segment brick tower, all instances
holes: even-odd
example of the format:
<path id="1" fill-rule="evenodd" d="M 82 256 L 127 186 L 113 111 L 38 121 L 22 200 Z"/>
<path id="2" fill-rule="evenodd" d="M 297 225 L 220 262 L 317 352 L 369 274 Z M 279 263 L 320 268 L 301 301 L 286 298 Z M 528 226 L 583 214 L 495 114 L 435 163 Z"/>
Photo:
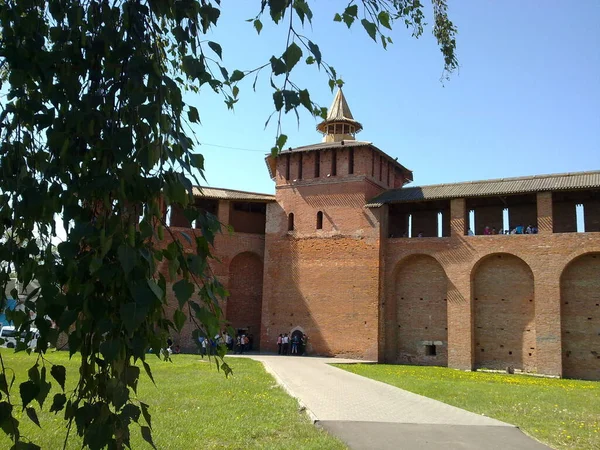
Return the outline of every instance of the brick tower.
<path id="1" fill-rule="evenodd" d="M 316 127 L 324 136 L 321 143 L 282 151 L 277 157 L 267 157 L 267 165 L 276 185 L 276 201 L 267 207 L 261 343 L 263 350 L 275 350 L 277 335 L 281 333 L 306 333 L 310 339 L 309 351 L 314 354 L 343 355 L 373 359 L 381 358 L 382 344 L 379 330 L 382 262 L 382 226 L 386 219 L 380 211 L 364 208 L 368 201 L 385 190 L 400 187 L 412 180 L 412 173 L 369 142 L 356 140 L 355 135 L 362 130 L 362 125 L 354 119 L 341 88 L 336 95 L 325 120 Z"/>

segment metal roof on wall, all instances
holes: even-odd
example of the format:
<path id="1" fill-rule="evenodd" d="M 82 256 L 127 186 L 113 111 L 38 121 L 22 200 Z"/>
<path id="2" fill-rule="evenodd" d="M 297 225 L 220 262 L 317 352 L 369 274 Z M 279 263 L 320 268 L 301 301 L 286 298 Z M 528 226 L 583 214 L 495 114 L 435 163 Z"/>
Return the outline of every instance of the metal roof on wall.
<path id="1" fill-rule="evenodd" d="M 372 199 L 366 206 L 371 207 L 379 207 L 385 204 L 441 199 L 521 194 L 545 191 L 554 191 L 593 188 L 600 188 L 600 171 L 590 171 L 588 172 L 581 172 L 498 179 L 412 187 L 389 190 Z"/>
<path id="2" fill-rule="evenodd" d="M 196 197 L 202 197 L 212 199 L 232 200 L 249 201 L 268 201 L 266 202 L 275 201 L 275 196 L 273 195 L 242 191 L 227 189 L 208 187 L 195 187 L 193 189 L 193 195 Z"/>

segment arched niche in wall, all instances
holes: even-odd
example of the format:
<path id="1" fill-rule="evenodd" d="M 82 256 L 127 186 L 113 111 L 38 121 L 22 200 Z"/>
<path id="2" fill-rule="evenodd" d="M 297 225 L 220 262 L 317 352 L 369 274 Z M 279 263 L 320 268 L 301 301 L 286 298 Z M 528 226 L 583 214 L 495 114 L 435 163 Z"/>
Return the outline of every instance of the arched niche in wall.
<path id="1" fill-rule="evenodd" d="M 255 349 L 260 348 L 260 342 L 262 307 L 263 267 L 263 263 L 259 256 L 251 252 L 244 252 L 235 256 L 231 261 L 229 267 L 229 282 L 228 290 L 230 294 L 226 302 L 226 319 L 235 330 L 242 329 L 253 336 Z"/>
<path id="2" fill-rule="evenodd" d="M 563 270 L 560 280 L 561 304 L 561 332 L 563 377 L 600 380 L 600 252 L 583 254 L 571 261 Z"/>
<path id="3" fill-rule="evenodd" d="M 511 254 L 502 253 L 485 256 L 475 266 L 472 273 L 472 282 L 474 313 L 474 356 L 475 368 L 484 368 L 505 370 L 509 367 L 526 371 L 535 371 L 535 354 L 536 342 L 534 288 L 533 273 L 526 262 Z"/>
<path id="4" fill-rule="evenodd" d="M 408 257 L 399 262 L 395 270 L 394 291 L 396 304 L 397 340 L 397 350 L 396 363 L 447 366 L 448 361 L 447 298 L 448 281 L 445 271 L 437 260 L 429 255 L 417 254 Z"/>

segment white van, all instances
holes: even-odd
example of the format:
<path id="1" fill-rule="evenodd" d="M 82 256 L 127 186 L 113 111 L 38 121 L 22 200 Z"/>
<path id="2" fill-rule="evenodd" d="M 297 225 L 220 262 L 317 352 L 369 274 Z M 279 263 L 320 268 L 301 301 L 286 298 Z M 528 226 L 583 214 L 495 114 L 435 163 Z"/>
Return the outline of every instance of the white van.
<path id="1" fill-rule="evenodd" d="M 15 348 L 18 341 L 25 340 L 27 336 L 27 332 L 20 332 L 13 326 L 3 326 L 0 330 L 0 339 L 3 341 L 0 345 L 1 347 L 10 348 Z M 38 330 L 35 328 L 30 328 L 31 334 L 31 339 L 28 343 L 28 347 L 33 349 L 37 346 Z"/>

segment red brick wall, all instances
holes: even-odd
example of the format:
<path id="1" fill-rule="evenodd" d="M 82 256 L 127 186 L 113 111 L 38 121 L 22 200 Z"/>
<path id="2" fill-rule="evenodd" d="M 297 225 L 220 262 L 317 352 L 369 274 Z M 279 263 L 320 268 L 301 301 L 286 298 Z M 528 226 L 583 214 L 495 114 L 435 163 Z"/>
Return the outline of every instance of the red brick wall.
<path id="1" fill-rule="evenodd" d="M 561 292 L 559 279 L 563 270 L 576 256 L 590 252 L 600 252 L 600 233 L 573 233 L 497 236 L 467 236 L 457 235 L 464 227 L 464 201 L 457 199 L 452 201 L 452 238 L 408 239 L 388 239 L 385 248 L 385 290 L 384 307 L 386 320 L 385 333 L 386 342 L 393 338 L 390 329 L 398 324 L 390 319 L 390 309 L 395 310 L 393 299 L 395 287 L 395 276 L 394 269 L 401 260 L 412 254 L 425 254 L 433 257 L 440 262 L 448 278 L 448 365 L 455 368 L 470 369 L 475 368 L 475 322 L 476 318 L 475 285 L 471 279 L 479 262 L 487 256 L 498 253 L 511 254 L 520 259 L 531 269 L 533 276 L 533 301 L 535 316 L 534 327 L 528 329 L 535 330 L 535 345 L 525 346 L 513 351 L 513 355 L 518 351 L 530 358 L 528 354 L 532 350 L 533 363 L 525 365 L 527 369 L 535 368 L 536 372 L 554 375 L 562 375 L 562 359 L 560 303 Z M 495 282 L 503 287 L 498 292 L 505 292 L 507 296 L 521 289 L 515 278 L 498 276 Z M 589 339 L 598 339 L 598 335 L 589 331 L 585 332 Z M 386 351 L 385 361 L 394 361 L 394 355 Z"/>
<path id="2" fill-rule="evenodd" d="M 264 255 L 265 236 L 260 234 L 238 233 L 229 234 L 225 228 L 222 233 L 216 235 L 213 252 L 217 259 L 210 261 L 211 269 L 226 289 L 230 289 L 230 272 L 232 260 L 234 263 L 233 270 L 236 274 L 234 285 L 234 293 L 246 289 L 253 292 L 261 289 L 257 284 L 261 282 L 262 274 L 256 272 L 262 269 L 262 263 L 257 265 L 256 260 L 263 261 Z M 172 337 L 175 344 L 180 345 L 183 351 L 196 351 L 197 348 L 191 336 L 195 326 L 188 320 L 181 333 L 175 333 Z M 169 280 L 167 264 L 163 262 L 159 268 L 169 281 L 167 289 L 168 311 L 172 315 L 178 303 L 172 289 L 172 284 L 178 280 Z M 183 237 L 182 232 L 193 238 L 194 234 L 200 234 L 199 230 L 195 229 L 176 227 L 170 227 L 175 236 L 189 251 L 193 251 L 193 244 Z M 237 317 L 241 322 L 255 323 L 256 330 L 260 328 L 260 324 L 256 324 L 257 312 L 246 308 L 243 313 L 237 313 Z M 220 223 L 229 224 L 230 207 L 228 201 L 220 201 L 218 211 Z M 236 316 L 235 308 L 227 305 L 227 300 L 223 300 L 220 305 L 225 313 Z M 171 240 L 169 233 L 165 232 L 165 239 L 161 242 L 162 247 L 168 245 Z M 241 254 L 247 255 L 241 258 L 235 263 L 235 257 Z M 259 333 L 255 331 L 255 342 L 260 339 Z M 254 263 L 247 261 L 255 257 Z M 237 296 L 233 299 L 235 304 Z M 194 298 L 198 299 L 195 293 Z M 247 314 L 247 319 L 243 316 Z"/>
<path id="3" fill-rule="evenodd" d="M 396 304 L 396 339 L 388 344 L 392 347 L 389 352 L 396 355 L 396 362 L 402 363 L 426 365 L 447 365 L 447 280 L 446 275 L 442 267 L 434 258 L 424 255 L 411 255 L 399 263 L 396 270 L 394 295 L 391 302 Z M 436 356 L 426 356 L 426 345 L 436 345 Z"/>
<path id="4" fill-rule="evenodd" d="M 535 227 L 537 224 L 537 208 L 536 204 L 523 204 L 509 207 L 509 224 L 511 230 L 520 225 L 526 228 L 530 225 Z"/>
<path id="5" fill-rule="evenodd" d="M 438 212 L 440 211 L 434 210 L 428 211 L 418 211 L 412 214 L 412 237 L 417 237 L 421 232 L 424 237 L 438 237 Z"/>
<path id="6" fill-rule="evenodd" d="M 600 253 L 589 253 L 581 256 L 569 264 L 564 271 L 561 278 L 561 304 L 562 328 L 561 326 L 563 354 L 563 376 L 587 379 L 600 379 Z"/>
<path id="7" fill-rule="evenodd" d="M 475 230 L 472 231 L 478 235 L 484 235 L 484 227 L 488 226 L 491 231 L 495 227 L 497 232 L 498 231 L 503 229 L 503 207 L 499 206 L 489 206 L 485 207 L 475 207 Z"/>
<path id="8" fill-rule="evenodd" d="M 190 228 L 190 222 L 184 214 L 183 209 L 180 205 L 175 204 L 171 206 L 170 223 L 173 227 L 183 227 Z"/>
<path id="9" fill-rule="evenodd" d="M 476 265 L 473 275 L 474 307 L 475 368 L 505 369 L 509 366 L 519 370 L 535 371 L 535 318 L 533 274 L 525 262 L 518 258 L 509 254 L 495 254 L 486 257 Z"/>
<path id="10" fill-rule="evenodd" d="M 275 181 L 277 186 L 284 185 L 301 185 L 305 183 L 326 183 L 336 178 L 348 180 L 352 176 L 358 181 L 366 177 L 376 184 L 386 188 L 397 188 L 402 187 L 404 180 L 402 173 L 396 167 L 395 162 L 391 158 L 368 146 L 339 146 L 332 149 L 316 150 L 301 152 L 286 153 L 276 159 Z M 317 153 L 320 154 L 320 176 L 315 178 L 315 162 Z M 354 168 L 353 173 L 349 175 L 349 156 L 351 149 L 354 155 Z M 285 179 L 288 156 L 290 160 L 290 174 L 289 181 Z M 336 175 L 333 175 L 332 162 L 334 155 L 336 162 Z M 375 174 L 372 176 L 372 168 L 373 156 L 375 161 Z M 302 178 L 299 177 L 299 167 L 302 161 Z M 380 175 L 380 160 L 381 162 L 381 179 Z"/>
<path id="11" fill-rule="evenodd" d="M 263 349 L 275 351 L 277 335 L 301 328 L 309 337 L 309 352 L 313 354 L 344 355 L 377 360 L 379 347 L 378 334 L 380 270 L 379 223 L 378 212 L 363 208 L 366 202 L 382 189 L 359 177 L 349 176 L 346 180 L 338 178 L 306 185 L 280 186 L 277 190 L 278 203 L 269 205 L 267 215 L 262 327 Z M 295 219 L 295 232 L 287 232 L 287 216 L 293 212 Z M 323 230 L 316 230 L 316 214 L 323 211 Z M 321 161 L 323 169 L 327 167 L 326 156 L 332 152 L 324 152 Z"/>
<path id="12" fill-rule="evenodd" d="M 586 201 L 584 204 L 584 210 L 585 232 L 600 232 L 600 201 L 596 200 L 594 201 Z"/>
<path id="13" fill-rule="evenodd" d="M 264 234 L 266 219 L 266 215 L 262 213 L 256 212 L 240 211 L 232 207 L 230 211 L 230 220 L 229 224 L 234 228 L 234 231 L 249 233 Z"/>
<path id="14" fill-rule="evenodd" d="M 257 254 L 249 252 L 244 252 L 234 256 L 229 265 L 229 297 L 226 302 L 225 310 L 228 323 L 235 329 L 244 328 L 250 334 L 254 335 L 254 348 L 260 348 L 260 338 L 262 303 L 263 271 L 263 262 Z"/>
<path id="15" fill-rule="evenodd" d="M 575 202 L 553 202 L 553 227 L 555 233 L 575 232 L 577 231 L 576 222 L 576 209 Z"/>

